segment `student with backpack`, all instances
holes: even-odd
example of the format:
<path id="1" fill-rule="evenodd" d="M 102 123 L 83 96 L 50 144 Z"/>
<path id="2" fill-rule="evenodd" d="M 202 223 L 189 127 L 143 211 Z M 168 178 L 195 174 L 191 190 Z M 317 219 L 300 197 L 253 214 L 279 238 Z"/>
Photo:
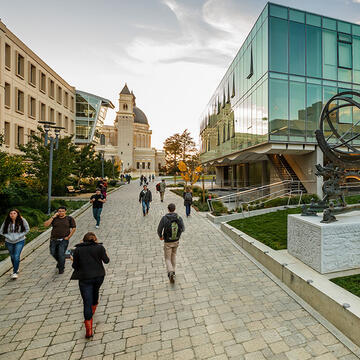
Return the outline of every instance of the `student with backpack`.
<path id="1" fill-rule="evenodd" d="M 175 280 L 176 254 L 179 243 L 180 235 L 185 231 L 185 227 L 182 219 L 179 215 L 175 213 L 176 206 L 172 202 L 168 206 L 169 213 L 162 217 L 158 226 L 157 232 L 160 240 L 164 240 L 164 254 L 167 271 L 170 282 L 174 284 Z"/>
<path id="2" fill-rule="evenodd" d="M 190 187 L 187 187 L 185 192 L 183 194 L 184 201 L 184 205 L 186 210 L 186 216 L 189 217 L 190 215 L 191 210 L 191 206 L 193 201 L 192 193 Z"/>
<path id="3" fill-rule="evenodd" d="M 162 181 L 156 185 L 156 190 L 160 193 L 160 197 L 162 203 L 164 199 L 164 195 L 166 187 L 165 179 L 162 179 Z"/>

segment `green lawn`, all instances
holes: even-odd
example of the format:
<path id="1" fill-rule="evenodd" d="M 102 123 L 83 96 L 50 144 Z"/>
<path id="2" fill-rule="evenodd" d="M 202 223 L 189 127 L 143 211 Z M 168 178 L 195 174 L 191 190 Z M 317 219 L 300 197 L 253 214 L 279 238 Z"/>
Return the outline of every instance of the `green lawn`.
<path id="1" fill-rule="evenodd" d="M 257 216 L 230 221 L 228 224 L 256 239 L 275 250 L 287 249 L 287 218 L 289 214 L 297 214 L 301 213 L 301 208 L 296 208 L 294 209 L 278 210 L 278 211 Z"/>
<path id="2" fill-rule="evenodd" d="M 355 295 L 360 297 L 360 275 L 358 274 L 359 275 L 355 275 L 331 279 L 332 282 L 345 289 Z"/>

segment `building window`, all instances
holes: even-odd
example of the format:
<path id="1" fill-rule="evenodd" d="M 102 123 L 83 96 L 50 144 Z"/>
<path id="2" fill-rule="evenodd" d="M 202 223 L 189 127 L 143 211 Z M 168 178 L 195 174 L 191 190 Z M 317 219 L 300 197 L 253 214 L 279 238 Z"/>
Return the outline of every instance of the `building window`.
<path id="1" fill-rule="evenodd" d="M 24 128 L 20 126 L 17 126 L 16 139 L 16 146 L 23 145 L 24 143 Z"/>
<path id="2" fill-rule="evenodd" d="M 9 46 L 6 42 L 5 47 L 5 66 L 9 71 L 11 68 L 11 49 L 10 44 Z"/>
<path id="3" fill-rule="evenodd" d="M 64 98 L 64 105 L 67 109 L 68 107 L 68 92 L 65 91 Z"/>
<path id="4" fill-rule="evenodd" d="M 40 71 L 39 74 L 40 74 L 39 78 L 40 76 L 40 91 L 44 93 L 46 93 L 46 77 L 45 73 L 44 73 Z"/>
<path id="5" fill-rule="evenodd" d="M 9 83 L 5 83 L 5 107 L 10 108 L 11 104 L 11 87 Z"/>
<path id="6" fill-rule="evenodd" d="M 69 117 L 65 116 L 65 125 L 64 123 L 65 127 L 65 131 L 68 132 L 69 130 L 68 118 Z"/>
<path id="7" fill-rule="evenodd" d="M 25 60 L 23 56 L 19 53 L 17 51 L 17 58 L 16 75 L 17 75 L 23 79 L 24 77 L 24 64 Z"/>
<path id="8" fill-rule="evenodd" d="M 40 120 L 42 121 L 46 121 L 46 106 L 45 104 L 40 102 Z"/>
<path id="9" fill-rule="evenodd" d="M 36 68 L 33 64 L 29 62 L 29 77 L 28 75 L 29 82 L 31 85 L 36 86 Z"/>
<path id="10" fill-rule="evenodd" d="M 123 107 L 124 110 L 128 110 L 128 105 L 126 104 L 124 104 Z"/>
<path id="11" fill-rule="evenodd" d="M 70 107 L 71 112 L 74 112 L 74 98 L 75 97 L 71 96 L 71 109 Z"/>
<path id="12" fill-rule="evenodd" d="M 57 86 L 57 101 L 60 105 L 62 102 L 62 88 L 59 86 Z"/>
<path id="13" fill-rule="evenodd" d="M 9 122 L 5 122 L 4 131 L 4 137 L 5 145 L 10 146 L 10 124 Z"/>
<path id="14" fill-rule="evenodd" d="M 55 95 L 55 85 L 53 80 L 49 79 L 49 97 L 53 99 L 54 99 Z"/>
<path id="15" fill-rule="evenodd" d="M 24 92 L 16 88 L 16 108 L 15 106 L 16 111 L 23 114 L 24 112 Z"/>
<path id="16" fill-rule="evenodd" d="M 70 132 L 73 133 L 74 133 L 74 120 L 71 120 L 71 127 Z"/>
<path id="17" fill-rule="evenodd" d="M 151 163 L 149 161 L 147 165 L 148 167 L 146 168 L 150 169 Z"/>
<path id="18" fill-rule="evenodd" d="M 142 162 L 142 169 L 145 169 L 145 162 Z"/>
<path id="19" fill-rule="evenodd" d="M 55 122 L 55 112 L 53 108 L 49 108 L 49 121 L 51 122 Z"/>
<path id="20" fill-rule="evenodd" d="M 61 127 L 62 125 L 62 115 L 59 111 L 57 114 L 56 126 L 57 126 Z"/>
<path id="21" fill-rule="evenodd" d="M 158 163 L 158 168 L 160 171 L 161 167 L 161 163 Z"/>
<path id="22" fill-rule="evenodd" d="M 37 117 L 36 116 L 36 102 L 35 98 L 31 97 L 30 95 L 29 98 L 29 116 L 33 118 Z"/>
<path id="23" fill-rule="evenodd" d="M 351 35 L 344 34 L 340 33 L 338 33 L 338 67 L 348 69 L 352 69 L 352 39 Z"/>
<path id="24" fill-rule="evenodd" d="M 137 162 L 137 169 L 140 169 L 140 164 L 141 163 Z"/>

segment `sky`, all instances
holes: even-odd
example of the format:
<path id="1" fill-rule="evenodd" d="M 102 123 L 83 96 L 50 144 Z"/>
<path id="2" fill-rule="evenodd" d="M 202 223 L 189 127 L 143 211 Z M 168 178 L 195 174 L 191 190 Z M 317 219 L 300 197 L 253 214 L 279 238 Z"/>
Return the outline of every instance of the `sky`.
<path id="1" fill-rule="evenodd" d="M 264 0 L 39 0 L 0 0 L 0 18 L 5 25 L 62 77 L 71 85 L 81 90 L 99 95 L 112 101 L 116 108 L 107 112 L 106 124 L 112 124 L 117 113 L 119 93 L 126 82 L 130 90 L 134 91 L 137 106 L 145 112 L 153 132 L 152 143 L 154 147 L 161 148 L 165 139 L 174 133 L 189 129 L 197 144 L 199 139 L 199 117 L 266 3 Z M 272 2 L 360 24 L 360 0 L 276 0 Z"/>

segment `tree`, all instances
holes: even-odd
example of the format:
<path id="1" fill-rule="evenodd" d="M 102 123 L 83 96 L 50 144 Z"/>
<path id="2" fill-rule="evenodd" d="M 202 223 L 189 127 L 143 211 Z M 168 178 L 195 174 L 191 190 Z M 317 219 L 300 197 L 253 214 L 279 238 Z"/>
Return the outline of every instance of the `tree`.
<path id="1" fill-rule="evenodd" d="M 180 159 L 186 163 L 193 157 L 194 153 L 195 155 L 198 151 L 196 145 L 190 133 L 186 128 L 182 134 L 181 133 L 180 140 Z"/>
<path id="2" fill-rule="evenodd" d="M 109 178 L 113 178 L 113 174 L 115 178 L 118 178 L 120 174 L 120 167 L 119 165 L 115 163 L 113 165 L 112 160 L 108 159 L 110 160 L 104 160 L 104 176 Z M 97 177 L 101 177 L 102 175 L 102 161 L 101 159 L 102 155 L 98 153 L 97 155 L 96 153 L 95 159 L 93 165 L 93 175 L 91 176 Z"/>
<path id="3" fill-rule="evenodd" d="M 86 177 L 90 177 L 94 176 L 95 162 L 97 162 L 96 153 L 95 149 L 93 144 L 88 144 L 78 150 L 75 156 L 75 164 L 74 173 L 78 180 L 78 186 L 79 186 L 81 179 Z"/>

